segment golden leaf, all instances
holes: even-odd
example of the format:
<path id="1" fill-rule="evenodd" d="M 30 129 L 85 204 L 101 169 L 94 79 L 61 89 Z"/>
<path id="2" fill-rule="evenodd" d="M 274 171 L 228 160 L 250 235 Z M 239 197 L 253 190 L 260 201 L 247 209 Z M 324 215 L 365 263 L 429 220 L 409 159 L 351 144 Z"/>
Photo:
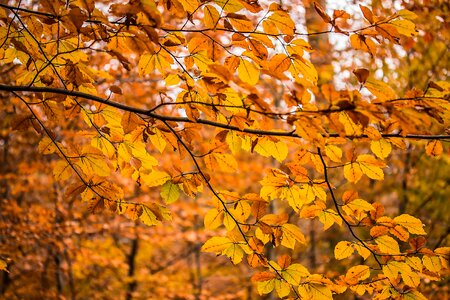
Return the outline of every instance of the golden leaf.
<path id="1" fill-rule="evenodd" d="M 241 58 L 240 63 L 238 69 L 238 75 L 239 77 L 242 81 L 251 85 L 255 85 L 259 80 L 259 76 L 260 72 L 259 70 L 254 63 L 249 61 L 249 60 Z"/>
<path id="2" fill-rule="evenodd" d="M 422 222 L 417 218 L 414 217 L 407 214 L 403 214 L 399 216 L 398 216 L 393 219 L 393 221 L 407 229 L 410 233 L 415 234 L 422 235 L 426 235 L 426 233 L 423 228 L 424 226 Z"/>
<path id="3" fill-rule="evenodd" d="M 371 141 L 371 145 L 370 147 L 373 153 L 378 157 L 382 159 L 385 159 L 390 153 L 392 149 L 392 147 L 390 143 L 386 140 L 382 138 L 383 139 L 375 140 Z"/>
<path id="4" fill-rule="evenodd" d="M 400 250 L 398 242 L 394 239 L 386 235 L 384 235 L 375 239 L 375 241 L 379 248 L 381 253 L 398 255 L 399 253 L 400 255 Z"/>
<path id="5" fill-rule="evenodd" d="M 351 242 L 345 241 L 340 241 L 335 247 L 334 252 L 335 258 L 338 260 L 344 259 L 352 255 L 355 249 L 353 247 Z"/>
<path id="6" fill-rule="evenodd" d="M 426 151 L 427 155 L 434 157 L 441 155 L 443 152 L 443 148 L 442 143 L 438 140 L 433 140 L 429 142 L 428 142 L 426 146 Z"/>
<path id="7" fill-rule="evenodd" d="M 370 271 L 369 266 L 363 265 L 359 265 L 357 266 L 351 267 L 347 272 L 344 278 L 344 279 L 348 284 L 353 285 L 361 281 L 370 277 Z"/>

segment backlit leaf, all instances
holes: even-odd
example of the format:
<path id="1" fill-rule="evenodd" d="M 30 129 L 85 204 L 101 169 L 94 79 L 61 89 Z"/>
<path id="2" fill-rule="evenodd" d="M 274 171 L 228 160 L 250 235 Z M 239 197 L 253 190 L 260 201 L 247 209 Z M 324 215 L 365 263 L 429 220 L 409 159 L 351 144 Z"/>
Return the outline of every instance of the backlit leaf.
<path id="1" fill-rule="evenodd" d="M 177 184 L 173 184 L 172 182 L 168 181 L 162 185 L 160 194 L 166 204 L 170 204 L 178 200 L 178 199 L 180 195 L 180 190 Z"/>
<path id="2" fill-rule="evenodd" d="M 347 272 L 344 279 L 347 283 L 352 285 L 358 283 L 358 282 L 363 280 L 369 278 L 370 274 L 370 270 L 368 266 L 364 265 L 360 265 L 352 267 L 351 267 Z"/>
<path id="3" fill-rule="evenodd" d="M 378 139 L 380 140 L 375 140 L 371 141 L 371 146 L 370 146 L 373 153 L 378 157 L 382 159 L 385 159 L 390 153 L 392 149 L 392 147 L 390 143 L 387 140 L 383 139 Z"/>
<path id="4" fill-rule="evenodd" d="M 341 241 L 337 244 L 336 245 L 334 251 L 335 258 L 338 260 L 344 259 L 352 255 L 355 249 L 353 247 L 351 242 L 343 241 Z"/>
<path id="5" fill-rule="evenodd" d="M 260 72 L 259 70 L 254 63 L 246 59 L 241 59 L 240 62 L 238 69 L 238 74 L 240 79 L 246 83 L 250 84 L 251 85 L 255 85 L 259 80 L 259 76 Z"/>
<path id="6" fill-rule="evenodd" d="M 394 239 L 386 235 L 384 235 L 375 239 L 375 241 L 379 248 L 381 253 L 390 254 L 400 254 L 400 250 L 398 242 Z"/>
<path id="7" fill-rule="evenodd" d="M 201 249 L 204 252 L 221 252 L 230 247 L 233 243 L 229 238 L 225 237 L 213 237 L 211 238 L 205 242 Z"/>
<path id="8" fill-rule="evenodd" d="M 426 233 L 423 228 L 424 226 L 422 222 L 419 219 L 407 214 L 403 214 L 399 216 L 398 216 L 393 219 L 397 224 L 402 226 L 408 230 L 411 234 L 426 235 Z"/>
<path id="9" fill-rule="evenodd" d="M 148 186 L 151 187 L 162 185 L 171 179 L 170 175 L 165 172 L 156 170 L 154 170 L 148 174 L 141 174 L 141 178 L 144 183 Z"/>

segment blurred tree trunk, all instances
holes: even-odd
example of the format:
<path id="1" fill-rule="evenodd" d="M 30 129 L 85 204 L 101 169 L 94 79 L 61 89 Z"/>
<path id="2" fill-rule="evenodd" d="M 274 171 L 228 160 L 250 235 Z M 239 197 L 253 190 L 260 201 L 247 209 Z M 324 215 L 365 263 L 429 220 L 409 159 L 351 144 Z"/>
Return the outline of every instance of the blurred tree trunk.
<path id="1" fill-rule="evenodd" d="M 314 51 L 311 55 L 311 61 L 317 69 L 319 77 L 318 85 L 319 89 L 323 85 L 332 83 L 333 73 L 331 50 L 332 47 L 328 38 L 330 34 L 317 34 L 308 36 L 308 40 Z M 330 24 L 325 23 L 324 21 L 317 12 L 314 6 L 314 2 L 321 6 L 326 11 L 327 0 L 315 0 L 317 1 L 307 0 L 303 0 L 305 8 L 305 24 L 308 33 L 313 33 L 324 32 L 330 29 Z"/>
<path id="2" fill-rule="evenodd" d="M 133 294 L 137 287 L 137 282 L 134 278 L 135 272 L 135 260 L 138 252 L 139 244 L 139 238 L 136 232 L 136 236 L 133 240 L 132 239 L 130 252 L 128 256 L 128 277 L 130 280 L 127 287 L 126 296 L 126 300 L 130 300 L 133 298 Z"/>
<path id="3" fill-rule="evenodd" d="M 331 52 L 331 46 L 327 34 L 308 35 L 308 41 L 314 50 L 311 54 L 311 60 L 318 72 L 318 89 L 322 88 L 325 85 L 332 85 L 333 72 Z M 307 0 L 302 0 L 305 7 L 305 24 L 308 33 L 314 33 L 328 31 L 331 26 L 324 21 L 317 12 L 314 6 L 314 1 L 326 11 L 326 0 L 319 0 L 315 1 Z M 316 244 L 318 240 L 318 223 L 311 221 L 309 229 L 310 245 L 308 256 L 309 266 L 313 271 L 317 266 L 317 253 Z M 316 95 L 316 102 L 326 104 L 324 97 L 322 97 L 320 91 L 314 94 Z"/>

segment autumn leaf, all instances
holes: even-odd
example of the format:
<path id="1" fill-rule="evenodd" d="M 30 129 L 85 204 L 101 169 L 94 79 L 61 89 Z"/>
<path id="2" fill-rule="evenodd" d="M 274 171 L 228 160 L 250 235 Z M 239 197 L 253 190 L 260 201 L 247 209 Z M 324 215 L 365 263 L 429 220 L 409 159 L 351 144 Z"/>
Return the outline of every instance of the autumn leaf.
<path id="1" fill-rule="evenodd" d="M 347 272 L 344 278 L 344 279 L 348 284 L 353 285 L 360 281 L 361 281 L 370 277 L 370 270 L 368 266 L 363 265 L 359 265 L 357 266 L 351 267 Z"/>
<path id="2" fill-rule="evenodd" d="M 403 214 L 399 216 L 398 216 L 393 219 L 393 221 L 407 229 L 411 234 L 426 235 L 426 233 L 423 228 L 424 226 L 422 222 L 418 219 L 414 217 L 407 214 Z"/>
<path id="3" fill-rule="evenodd" d="M 166 204 L 170 204 L 178 200 L 180 195 L 180 191 L 179 186 L 169 181 L 168 181 L 162 185 L 160 194 L 161 196 L 164 200 Z"/>
<path id="4" fill-rule="evenodd" d="M 386 235 L 384 235 L 375 239 L 375 241 L 379 248 L 381 253 L 392 254 L 396 255 L 400 254 L 400 250 L 398 242 L 396 241 L 392 238 Z"/>
<path id="5" fill-rule="evenodd" d="M 166 172 L 154 170 L 148 174 L 141 174 L 141 178 L 144 183 L 148 186 L 151 187 L 162 185 L 172 178 Z"/>
<path id="6" fill-rule="evenodd" d="M 392 146 L 391 145 L 387 140 L 383 139 L 380 139 L 375 141 L 376 140 L 371 141 L 371 146 L 370 146 L 373 153 L 378 157 L 382 159 L 385 159 L 390 154 L 392 150 Z"/>
<path id="7" fill-rule="evenodd" d="M 229 238 L 225 237 L 213 237 L 211 238 L 205 242 L 201 249 L 202 249 L 203 252 L 221 252 L 230 247 L 233 243 Z"/>
<path id="8" fill-rule="evenodd" d="M 368 1 L 338 6 L 322 1 L 263 1 L 229 0 L 112 1 L 86 0 L 58 1 L 22 1 L 19 6 L 4 0 L 0 6 L 0 158 L 1 230 L 11 238 L 2 239 L 0 265 L 3 275 L 2 298 L 74 298 L 70 278 L 76 278 L 76 296 L 81 299 L 103 299 L 122 294 L 136 299 L 197 298 L 213 299 L 268 298 L 323 300 L 335 298 L 418 299 L 445 297 L 450 251 L 445 245 L 446 227 L 437 224 L 447 218 L 444 201 L 434 201 L 445 196 L 448 161 L 450 83 L 447 79 L 445 8 L 416 1 L 406 10 L 394 1 Z M 434 232 L 430 239 L 425 233 L 424 223 Z M 246 274 L 252 274 L 253 290 Z"/>
<path id="9" fill-rule="evenodd" d="M 443 147 L 441 142 L 437 140 L 434 140 L 427 143 L 426 148 L 426 154 L 433 157 L 441 155 L 443 152 Z"/>
<path id="10" fill-rule="evenodd" d="M 7 263 L 2 259 L 0 259 L 0 270 L 10 273 L 9 272 L 7 269 Z"/>
<path id="11" fill-rule="evenodd" d="M 374 78 L 370 78 L 365 82 L 364 86 L 376 97 L 378 101 L 382 101 L 382 102 L 393 99 L 397 98 L 396 94 L 392 88 L 387 84 L 381 81 L 373 79 Z"/>
<path id="12" fill-rule="evenodd" d="M 339 260 L 344 259 L 352 255 L 354 251 L 354 249 L 352 245 L 352 243 L 345 241 L 340 241 L 340 242 L 336 244 L 334 251 L 335 258 Z"/>
<path id="13" fill-rule="evenodd" d="M 239 66 L 238 69 L 238 74 L 240 79 L 246 83 L 250 84 L 251 85 L 255 85 L 259 80 L 259 76 L 260 72 L 259 70 L 254 63 L 246 59 L 241 58 Z"/>

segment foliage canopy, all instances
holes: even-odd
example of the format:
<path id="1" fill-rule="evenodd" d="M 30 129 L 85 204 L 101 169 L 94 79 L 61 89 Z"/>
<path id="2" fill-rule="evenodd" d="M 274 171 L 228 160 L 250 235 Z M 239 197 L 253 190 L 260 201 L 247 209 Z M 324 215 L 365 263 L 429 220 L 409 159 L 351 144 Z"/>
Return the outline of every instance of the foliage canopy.
<path id="1" fill-rule="evenodd" d="M 1 196 L 1 230 L 0 263 L 3 278 L 0 293 L 11 298 L 35 297 L 112 298 L 124 292 L 127 298 L 165 297 L 172 299 L 191 299 L 183 292 L 194 294 L 197 299 L 222 299 L 267 294 L 290 299 L 330 299 L 355 295 L 377 299 L 436 299 L 449 291 L 440 281 L 448 276 L 450 248 L 445 246 L 448 232 L 449 130 L 450 84 L 448 80 L 448 5 L 441 1 L 403 1 L 404 8 L 374 0 L 371 7 L 361 5 L 347 9 L 326 9 L 325 1 L 282 2 L 233 0 L 138 0 L 122 1 L 80 0 L 62 1 L 44 0 L 40 1 L 3 1 L 0 5 L 0 100 Z M 221 276 L 234 269 L 214 267 L 217 261 L 243 271 L 233 282 L 231 291 L 219 291 L 203 282 L 216 268 Z M 192 277 L 165 271 L 185 257 L 194 271 Z M 26 277 L 36 263 L 42 266 L 43 281 Z M 32 285 L 45 285 L 38 295 L 31 292 Z M 164 263 L 143 268 L 149 258 Z M 199 252 L 216 254 L 228 258 L 223 260 Z M 51 269 L 56 275 L 50 279 L 45 274 Z M 153 280 L 159 286 L 145 290 Z M 172 283 L 192 286 L 184 290 Z M 101 269 L 86 268 L 95 262 Z M 105 286 L 111 295 L 101 295 Z"/>

